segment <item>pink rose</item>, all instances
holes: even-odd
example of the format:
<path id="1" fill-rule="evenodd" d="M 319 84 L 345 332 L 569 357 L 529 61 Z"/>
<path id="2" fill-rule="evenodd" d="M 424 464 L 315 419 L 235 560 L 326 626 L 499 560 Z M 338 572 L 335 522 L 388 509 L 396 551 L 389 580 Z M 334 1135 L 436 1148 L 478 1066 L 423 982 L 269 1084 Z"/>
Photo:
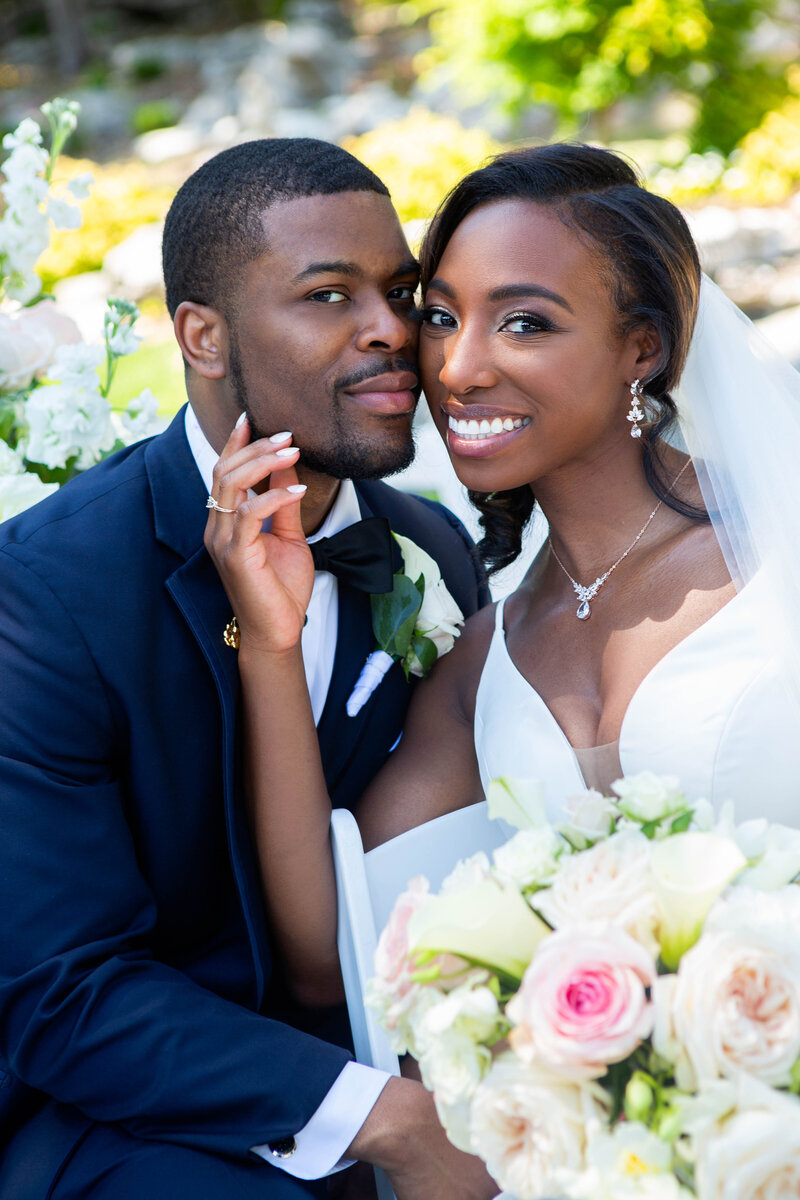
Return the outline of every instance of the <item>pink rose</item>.
<path id="1" fill-rule="evenodd" d="M 505 1010 L 513 1025 L 508 1040 L 521 1060 L 542 1066 L 567 1079 L 580 1080 L 602 1077 L 609 1064 L 625 1059 L 653 1029 L 654 1011 L 647 992 L 656 979 L 654 957 L 638 942 L 611 922 L 592 922 L 554 932 L 542 942 L 524 976 L 519 990 Z"/>
<path id="2" fill-rule="evenodd" d="M 415 969 L 409 957 L 408 925 L 412 915 L 423 905 L 431 900 L 428 881 L 422 876 L 417 876 L 409 882 L 407 890 L 398 897 L 386 926 L 380 936 L 375 953 L 375 974 L 367 986 L 367 1000 L 369 1007 L 375 1011 L 388 1034 L 393 1047 L 398 1053 L 402 1053 L 411 1046 L 413 1040 L 410 1019 L 419 998 L 420 986 L 411 979 Z"/>
<path id="3" fill-rule="evenodd" d="M 0 388 L 11 390 L 27 387 L 35 377 L 41 377 L 52 361 L 56 349 L 61 345 L 80 342 L 80 333 L 74 321 L 58 309 L 53 301 L 45 300 L 12 316 L 0 313 Z"/>

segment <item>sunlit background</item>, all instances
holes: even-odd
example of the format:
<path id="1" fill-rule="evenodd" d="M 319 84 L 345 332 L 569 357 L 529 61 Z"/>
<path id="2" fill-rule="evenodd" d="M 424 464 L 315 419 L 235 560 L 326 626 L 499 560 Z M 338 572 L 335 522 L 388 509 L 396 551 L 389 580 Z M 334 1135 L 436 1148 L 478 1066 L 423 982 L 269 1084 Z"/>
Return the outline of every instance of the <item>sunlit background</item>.
<path id="1" fill-rule="evenodd" d="M 0 16 L 0 125 L 5 133 L 57 93 L 81 102 L 80 122 L 57 169 L 63 177 L 90 169 L 95 180 L 80 230 L 57 234 L 38 271 L 88 339 L 97 337 L 108 293 L 133 298 L 142 310 L 143 347 L 120 364 L 114 386 L 122 396 L 150 386 L 165 418 L 184 402 L 182 371 L 161 297 L 159 252 L 160 222 L 179 183 L 207 156 L 235 142 L 263 136 L 314 136 L 342 143 L 383 177 L 414 242 L 440 198 L 465 171 L 503 147 L 567 136 L 611 146 L 633 156 L 654 188 L 684 207 L 701 246 L 705 268 L 796 364 L 800 366 L 800 0 L 349 0 L 235 0 L 225 4 L 161 0 L 1 0 Z M 441 474 L 423 429 L 424 452 L 409 481 L 417 488 L 442 491 Z"/>

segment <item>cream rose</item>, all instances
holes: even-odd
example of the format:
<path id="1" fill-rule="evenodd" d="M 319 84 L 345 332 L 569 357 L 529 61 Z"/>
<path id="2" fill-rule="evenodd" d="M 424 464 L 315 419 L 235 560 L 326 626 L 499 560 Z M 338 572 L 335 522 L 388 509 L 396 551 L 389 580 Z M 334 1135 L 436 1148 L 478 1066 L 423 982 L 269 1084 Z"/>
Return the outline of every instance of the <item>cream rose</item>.
<path id="1" fill-rule="evenodd" d="M 658 1052 L 675 1063 L 679 1086 L 688 1089 L 719 1077 L 735 1079 L 741 1071 L 777 1088 L 789 1084 L 792 1068 L 800 1056 L 800 941 L 796 929 L 773 936 L 768 929 L 760 934 L 750 929 L 742 933 L 730 929 L 710 930 L 682 958 L 677 975 L 660 978 L 654 994 L 659 1015 L 654 1042 Z"/>
<path id="2" fill-rule="evenodd" d="M 751 1105 L 741 1107 L 735 1114 L 711 1130 L 696 1144 L 697 1156 L 695 1177 L 698 1196 L 705 1200 L 787 1200 L 800 1196 L 800 1101 L 795 1097 L 765 1087 L 758 1089 L 751 1086 Z"/>
<path id="3" fill-rule="evenodd" d="M 493 856 L 496 873 L 503 880 L 522 890 L 533 885 L 544 885 L 550 883 L 556 875 L 559 859 L 565 848 L 563 840 L 551 826 L 546 825 L 539 828 L 522 830 L 495 851 Z"/>
<path id="4" fill-rule="evenodd" d="M 583 1169 L 587 1129 L 604 1120 L 605 1114 L 592 1087 L 568 1082 L 523 1064 L 514 1055 L 504 1054 L 495 1061 L 486 1077 L 477 1089 L 471 1105 L 470 1130 L 473 1149 L 486 1163 L 489 1173 L 502 1189 L 520 1200 L 536 1200 L 540 1197 L 564 1195 L 567 1184 Z"/>
<path id="5" fill-rule="evenodd" d="M 645 823 L 658 822 L 685 810 L 687 806 L 677 776 L 660 776 L 650 771 L 644 771 L 618 780 L 611 785 L 618 798 L 618 808 L 631 819 Z"/>
<path id="6" fill-rule="evenodd" d="M 609 836 L 614 826 L 614 821 L 618 814 L 618 810 L 613 800 L 592 789 L 578 795 L 567 798 L 564 803 L 564 809 L 569 821 L 559 826 L 560 831 L 575 848 L 584 849 L 601 839 Z"/>
<path id="7" fill-rule="evenodd" d="M 509 1035 L 510 1046 L 520 1058 L 568 1079 L 583 1080 L 602 1077 L 610 1064 L 626 1059 L 652 1030 L 654 1015 L 647 993 L 656 979 L 655 961 L 642 945 L 611 923 L 591 922 L 552 933 L 541 945 L 524 976 L 520 989 L 505 1008 L 513 1027 Z"/>
<path id="8" fill-rule="evenodd" d="M 615 834 L 587 850 L 560 860 L 558 873 L 551 887 L 536 894 L 532 901 L 536 909 L 551 926 L 561 929 L 591 919 L 613 921 L 653 953 L 657 951 L 658 908 L 652 888 L 649 868 L 652 843 L 639 831 L 630 830 Z"/>

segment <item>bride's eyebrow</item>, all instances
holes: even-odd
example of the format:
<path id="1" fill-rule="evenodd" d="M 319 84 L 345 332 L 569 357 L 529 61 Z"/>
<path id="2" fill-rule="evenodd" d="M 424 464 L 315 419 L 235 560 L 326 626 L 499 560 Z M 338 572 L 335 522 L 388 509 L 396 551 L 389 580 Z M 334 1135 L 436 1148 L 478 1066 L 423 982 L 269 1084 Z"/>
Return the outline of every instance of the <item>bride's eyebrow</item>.
<path id="1" fill-rule="evenodd" d="M 519 284 L 508 285 L 494 289 L 488 293 L 489 302 L 497 302 L 535 297 L 550 300 L 574 315 L 572 307 L 564 297 L 540 285 L 523 283 Z"/>
<path id="2" fill-rule="evenodd" d="M 549 289 L 537 284 L 520 283 L 507 285 L 491 290 L 488 294 L 488 299 L 491 303 L 535 297 L 550 300 L 574 315 L 573 309 L 565 298 Z M 435 277 L 428 282 L 428 290 L 435 290 L 452 299 L 456 299 L 456 289 L 441 278 Z"/>

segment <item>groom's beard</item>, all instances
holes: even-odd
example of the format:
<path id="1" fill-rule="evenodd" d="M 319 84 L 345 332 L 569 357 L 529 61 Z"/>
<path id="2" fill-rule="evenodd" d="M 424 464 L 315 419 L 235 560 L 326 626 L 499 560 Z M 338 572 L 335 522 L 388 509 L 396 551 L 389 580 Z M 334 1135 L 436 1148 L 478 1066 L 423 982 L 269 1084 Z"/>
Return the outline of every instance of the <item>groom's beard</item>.
<path id="1" fill-rule="evenodd" d="M 390 369 L 417 371 L 413 364 L 400 359 L 388 365 L 385 360 L 377 360 L 337 381 L 330 402 L 324 434 L 326 444 L 313 446 L 298 441 L 302 465 L 312 471 L 338 479 L 366 480 L 383 478 L 405 470 L 413 461 L 416 449 L 412 431 L 403 418 L 386 418 L 386 429 L 370 436 L 356 428 L 346 419 L 345 406 L 338 393 L 345 387 L 354 385 Z M 247 415 L 253 440 L 268 436 L 276 430 L 265 429 L 254 415 L 249 402 L 237 337 L 231 329 L 229 349 L 229 376 L 241 407 Z"/>

